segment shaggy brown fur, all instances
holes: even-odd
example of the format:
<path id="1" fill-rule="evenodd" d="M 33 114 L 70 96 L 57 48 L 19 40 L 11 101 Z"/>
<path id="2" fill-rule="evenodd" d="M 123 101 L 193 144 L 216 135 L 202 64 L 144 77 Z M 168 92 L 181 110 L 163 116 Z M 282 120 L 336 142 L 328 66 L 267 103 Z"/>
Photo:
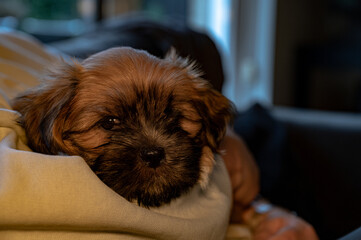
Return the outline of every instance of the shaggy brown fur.
<path id="1" fill-rule="evenodd" d="M 12 107 L 22 114 L 20 121 L 26 131 L 30 146 L 34 151 L 50 154 L 62 153 L 82 156 L 100 179 L 115 191 L 130 201 L 137 200 L 140 205 L 148 207 L 162 205 L 188 191 L 198 182 L 204 187 L 213 168 L 214 162 L 214 155 L 225 133 L 226 126 L 233 116 L 233 107 L 225 97 L 211 88 L 188 61 L 179 58 L 173 53 L 161 60 L 142 51 L 126 48 L 114 48 L 89 57 L 81 63 L 61 63 L 49 73 L 42 85 L 27 92 L 15 99 Z"/>

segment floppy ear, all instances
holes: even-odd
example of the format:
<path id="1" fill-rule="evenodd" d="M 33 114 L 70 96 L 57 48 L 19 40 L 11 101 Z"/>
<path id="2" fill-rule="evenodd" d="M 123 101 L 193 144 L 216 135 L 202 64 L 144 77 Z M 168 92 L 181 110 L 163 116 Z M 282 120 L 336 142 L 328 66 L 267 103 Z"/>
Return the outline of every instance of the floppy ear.
<path id="1" fill-rule="evenodd" d="M 227 125 L 231 123 L 235 114 L 235 109 L 232 103 L 225 97 L 222 94 L 215 90 L 204 80 L 198 78 L 193 80 L 196 86 L 195 88 L 196 92 L 192 97 L 192 102 L 200 117 L 201 125 L 200 137 L 203 144 L 202 152 L 202 156 L 200 160 L 200 167 L 201 171 L 199 181 L 200 184 L 203 189 L 207 187 L 209 181 L 209 177 L 213 170 L 215 163 L 214 153 L 218 153 L 218 148 L 225 135 Z"/>
<path id="2" fill-rule="evenodd" d="M 213 88 L 209 82 L 201 78 L 202 73 L 196 67 L 196 63 L 177 56 L 175 49 L 173 47 L 167 54 L 165 59 L 175 65 L 182 69 L 189 79 L 189 84 L 176 89 L 179 91 L 178 96 L 184 96 L 187 103 L 183 105 L 188 107 L 185 108 L 189 113 L 184 113 L 189 116 L 192 123 L 187 129 L 200 129 L 195 135 L 200 138 L 203 146 L 202 151 L 202 156 L 200 160 L 200 166 L 201 172 L 199 182 L 202 188 L 204 188 L 208 185 L 209 177 L 213 169 L 215 163 L 214 154 L 218 152 L 218 148 L 226 132 L 227 125 L 231 123 L 236 113 L 234 105 L 224 96 L 219 92 Z M 189 104 L 196 110 L 197 114 L 190 111 Z"/>
<path id="3" fill-rule="evenodd" d="M 202 151 L 203 151 L 201 161 L 201 173 L 199 181 L 201 186 L 204 188 L 208 185 L 209 176 L 213 170 L 215 164 L 214 153 L 218 153 L 218 148 L 226 133 L 227 125 L 231 123 L 235 115 L 235 109 L 232 103 L 227 98 L 217 91 L 210 87 L 208 83 L 204 83 L 202 79 L 197 80 L 197 93 L 193 99 L 193 103 L 199 114 L 202 120 L 202 128 L 201 137 L 204 144 Z"/>
<path id="4" fill-rule="evenodd" d="M 187 112 L 184 114 L 190 117 L 192 124 L 186 124 L 183 126 L 188 126 L 187 129 L 195 129 L 196 131 L 192 135 L 199 137 L 202 143 L 202 155 L 200 161 L 200 177 L 198 181 L 200 185 L 203 189 L 207 187 L 209 181 L 209 177 L 213 170 L 215 163 L 214 154 L 218 152 L 218 148 L 225 135 L 227 125 L 231 123 L 235 115 L 235 109 L 232 103 L 224 96 L 212 87 L 210 83 L 200 77 L 201 73 L 195 66 L 196 62 L 189 62 L 189 60 L 178 57 L 173 48 L 167 55 L 166 60 L 179 67 L 183 70 L 188 77 L 189 81 L 189 84 L 183 84 L 181 88 L 176 88 L 176 91 L 179 91 L 177 95 L 187 99 L 183 105 L 189 107 L 184 107 Z M 197 113 L 190 110 L 189 103 Z"/>
<path id="5" fill-rule="evenodd" d="M 61 61 L 58 65 L 54 66 L 44 78 L 42 84 L 38 87 L 28 91 L 14 99 L 12 105 L 13 109 L 21 113 L 21 116 L 19 122 L 24 128 L 27 135 L 29 147 L 38 152 L 53 154 L 58 154 L 59 152 L 63 152 L 62 135 L 62 128 L 67 114 L 66 109 L 69 105 L 75 94 L 82 67 L 79 63 L 73 62 L 72 64 Z"/>
<path id="6" fill-rule="evenodd" d="M 171 47 L 164 59 L 183 69 L 191 79 L 195 92 L 188 89 L 190 90 L 183 94 L 190 94 L 193 92 L 192 97 L 192 103 L 198 112 L 202 120 L 204 135 L 204 140 L 213 152 L 217 152 L 219 145 L 225 134 L 227 125 L 232 121 L 235 115 L 235 108 L 231 101 L 230 101 L 218 91 L 213 88 L 209 82 L 201 78 L 202 73 L 198 68 L 197 70 L 196 62 L 178 56 L 174 47 Z"/>
<path id="7" fill-rule="evenodd" d="M 202 119 L 203 125 L 203 139 L 207 144 L 213 152 L 218 152 L 218 148 L 225 135 L 227 126 L 232 123 L 236 111 L 232 102 L 216 90 L 211 87 L 208 83 L 198 83 L 198 93 L 193 101 L 195 106 L 199 113 Z"/>

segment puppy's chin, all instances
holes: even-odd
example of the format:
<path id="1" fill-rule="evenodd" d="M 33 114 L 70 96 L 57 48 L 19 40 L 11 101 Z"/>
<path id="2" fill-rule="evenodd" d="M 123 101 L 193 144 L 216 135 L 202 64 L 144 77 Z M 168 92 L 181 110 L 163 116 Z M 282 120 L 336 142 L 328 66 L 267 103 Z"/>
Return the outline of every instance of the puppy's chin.
<path id="1" fill-rule="evenodd" d="M 124 152 L 118 149 L 110 150 L 110 154 L 100 157 L 92 167 L 94 171 L 102 181 L 119 194 L 130 201 L 137 201 L 138 204 L 145 207 L 158 207 L 164 204 L 170 203 L 172 199 L 177 198 L 190 190 L 197 182 L 199 178 L 199 163 L 200 151 L 196 148 L 186 149 L 180 148 L 176 151 L 183 151 L 175 159 L 174 156 L 167 156 L 159 166 L 155 167 L 151 167 L 137 154 L 135 149 Z M 166 151 L 173 151 L 176 149 L 169 149 Z M 166 153 L 166 155 L 172 155 L 172 153 Z M 122 169 L 122 171 L 118 171 L 114 169 Z M 112 156 L 118 156 L 117 158 Z"/>
<path id="2" fill-rule="evenodd" d="M 196 184 L 199 179 L 200 171 L 200 159 L 202 154 L 202 150 L 201 146 L 189 137 L 187 133 L 181 130 L 172 132 L 166 132 L 168 126 L 164 123 L 162 128 L 155 130 L 160 133 L 152 137 L 146 134 L 144 128 L 139 129 L 133 126 L 128 126 L 125 121 L 122 127 L 121 134 L 117 132 L 112 134 L 113 142 L 110 143 L 103 147 L 102 151 L 94 162 L 89 164 L 93 170 L 103 182 L 115 191 L 130 201 L 137 201 L 139 205 L 147 207 L 157 207 L 167 203 L 187 192 Z"/>
<path id="3" fill-rule="evenodd" d="M 232 105 L 225 97 L 211 88 L 206 81 L 200 78 L 197 71 L 187 61 L 174 56 L 163 59 L 158 59 L 144 52 L 128 48 L 115 48 L 92 56 L 81 63 L 63 63 L 48 75 L 43 85 L 24 94 L 13 101 L 13 108 L 22 114 L 20 122 L 24 127 L 28 137 L 30 147 L 37 152 L 52 154 L 63 152 L 69 155 L 79 155 L 83 157 L 102 181 L 122 196 L 131 201 L 136 201 L 141 205 L 147 207 L 155 207 L 165 204 L 187 192 L 198 183 L 205 187 L 214 164 L 213 154 L 217 152 L 217 148 L 224 135 L 227 123 L 231 120 L 234 112 Z"/>

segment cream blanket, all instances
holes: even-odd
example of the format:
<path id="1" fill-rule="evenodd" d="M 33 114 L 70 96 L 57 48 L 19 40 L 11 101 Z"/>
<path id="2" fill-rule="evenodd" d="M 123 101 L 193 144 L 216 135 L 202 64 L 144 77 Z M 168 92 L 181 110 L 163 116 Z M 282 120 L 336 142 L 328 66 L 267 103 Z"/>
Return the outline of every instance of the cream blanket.
<path id="1" fill-rule="evenodd" d="M 17 32 L 0 31 L 0 239 L 111 239 L 225 239 L 231 205 L 231 190 L 229 178 L 227 172 L 221 159 L 218 160 L 210 181 L 209 187 L 204 192 L 197 186 L 188 194 L 166 206 L 153 209 L 146 209 L 129 202 L 114 192 L 99 180 L 82 158 L 75 156 L 52 156 L 31 152 L 26 143 L 26 137 L 23 130 L 16 122 L 19 113 L 11 110 L 9 100 L 22 91 L 36 85 L 44 67 L 57 59 L 54 54 L 27 35 Z M 242 239 L 247 233 L 241 233 L 237 239 Z"/>

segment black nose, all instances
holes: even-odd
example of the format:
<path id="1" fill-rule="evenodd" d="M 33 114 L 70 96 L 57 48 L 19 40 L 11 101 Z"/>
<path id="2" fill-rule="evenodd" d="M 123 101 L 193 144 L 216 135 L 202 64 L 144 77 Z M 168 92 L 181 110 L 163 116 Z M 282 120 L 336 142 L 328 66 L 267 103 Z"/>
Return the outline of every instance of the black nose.
<path id="1" fill-rule="evenodd" d="M 141 157 L 142 159 L 149 167 L 154 168 L 158 167 L 163 159 L 165 158 L 165 153 L 163 148 L 159 147 L 150 147 L 148 148 L 143 148 L 141 151 Z"/>

